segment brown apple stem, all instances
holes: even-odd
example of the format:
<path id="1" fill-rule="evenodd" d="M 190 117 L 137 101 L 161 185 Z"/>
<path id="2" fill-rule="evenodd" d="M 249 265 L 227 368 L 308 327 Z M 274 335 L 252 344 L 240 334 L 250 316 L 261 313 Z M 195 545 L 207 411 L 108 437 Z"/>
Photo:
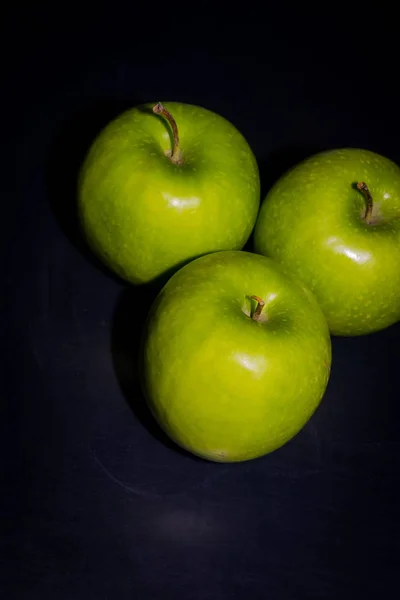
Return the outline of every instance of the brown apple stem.
<path id="1" fill-rule="evenodd" d="M 372 196 L 368 187 L 366 183 L 364 182 L 358 182 L 357 185 L 358 190 L 360 190 L 363 194 L 366 201 L 366 208 L 364 216 L 364 220 L 369 224 L 370 224 L 372 215 L 373 205 L 373 201 Z"/>
<path id="2" fill-rule="evenodd" d="M 261 314 L 263 309 L 265 305 L 265 302 L 259 297 L 255 295 L 254 295 L 250 297 L 258 303 L 254 312 L 251 316 L 253 320 L 258 321 L 260 320 Z"/>
<path id="3" fill-rule="evenodd" d="M 171 127 L 173 136 L 173 147 L 169 157 L 172 162 L 176 164 L 183 164 L 182 154 L 179 145 L 179 137 L 177 125 L 175 120 L 169 111 L 159 102 L 152 109 L 154 113 L 163 116 L 169 123 Z"/>

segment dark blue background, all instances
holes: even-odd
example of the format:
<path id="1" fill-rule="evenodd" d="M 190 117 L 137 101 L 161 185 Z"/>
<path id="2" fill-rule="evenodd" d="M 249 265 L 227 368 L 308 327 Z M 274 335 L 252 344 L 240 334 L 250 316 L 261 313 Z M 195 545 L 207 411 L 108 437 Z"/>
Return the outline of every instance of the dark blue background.
<path id="1" fill-rule="evenodd" d="M 395 593 L 399 560 L 399 364 L 400 326 L 363 338 L 333 340 L 333 371 L 322 405 L 302 432 L 281 450 L 256 461 L 234 465 L 214 464 L 192 458 L 167 441 L 151 420 L 138 391 L 134 357 L 141 325 L 156 290 L 138 291 L 117 280 L 95 262 L 78 235 L 74 211 L 76 173 L 86 150 L 99 129 L 125 108 L 142 101 L 175 100 L 203 105 L 229 118 L 247 138 L 259 161 L 264 192 L 286 168 L 314 151 L 329 147 L 355 146 L 373 149 L 400 163 L 398 54 L 393 15 L 374 12 L 353 16 L 332 6 L 326 16 L 303 7 L 297 11 L 265 5 L 265 15 L 216 3 L 208 14 L 199 5 L 112 3 L 102 8 L 41 3 L 30 8 L 16 4 L 4 11 L 1 28 L 2 116 L 1 241 L 2 274 L 1 319 L 2 332 L 1 425 L 2 458 L 0 596 L 5 599 L 107 600 L 181 598 L 189 600 L 375 598 Z"/>

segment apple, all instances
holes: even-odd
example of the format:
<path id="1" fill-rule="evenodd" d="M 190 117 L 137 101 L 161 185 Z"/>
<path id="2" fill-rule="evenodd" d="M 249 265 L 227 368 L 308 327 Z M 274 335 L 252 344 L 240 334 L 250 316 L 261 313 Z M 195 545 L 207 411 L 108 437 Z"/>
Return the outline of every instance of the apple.
<path id="1" fill-rule="evenodd" d="M 331 333 L 338 336 L 353 336 L 367 334 L 386 328 L 400 319 L 400 168 L 387 158 L 367 150 L 351 148 L 326 151 L 313 155 L 284 174 L 273 186 L 262 203 L 254 234 L 254 248 L 256 252 L 274 258 L 289 269 L 313 291 L 326 317 Z"/>
<path id="2" fill-rule="evenodd" d="M 174 274 L 160 292 L 149 312 L 143 340 L 141 369 L 144 395 L 155 418 L 172 440 L 190 452 L 205 459 L 218 462 L 237 462 L 256 458 L 275 450 L 294 437 L 310 418 L 320 403 L 328 382 L 331 364 L 331 343 L 326 321 L 313 294 L 286 272 L 281 265 L 266 257 L 243 251 L 219 251 L 194 260 Z"/>
<path id="3" fill-rule="evenodd" d="M 81 168 L 78 186 L 78 211 L 84 234 L 93 252 L 113 271 L 126 281 L 137 284 L 166 279 L 183 264 L 201 255 L 218 250 L 243 248 L 254 227 L 260 203 L 260 186 L 257 162 L 246 140 L 238 130 L 224 118 L 204 108 L 182 103 L 169 102 L 138 106 L 126 111 L 110 122 L 94 141 Z"/>

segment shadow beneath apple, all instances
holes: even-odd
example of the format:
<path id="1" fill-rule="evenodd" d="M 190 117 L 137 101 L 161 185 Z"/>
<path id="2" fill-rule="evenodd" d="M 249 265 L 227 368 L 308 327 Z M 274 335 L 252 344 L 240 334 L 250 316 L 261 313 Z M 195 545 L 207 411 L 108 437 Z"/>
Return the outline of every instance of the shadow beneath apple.
<path id="1" fill-rule="evenodd" d="M 160 284 L 158 280 L 155 284 L 139 287 L 129 287 L 124 289 L 117 303 L 112 324 L 111 337 L 111 352 L 114 370 L 121 390 L 127 403 L 134 415 L 152 436 L 169 448 L 196 461 L 201 461 L 201 459 L 191 454 L 174 443 L 158 424 L 149 409 L 142 391 L 140 381 L 140 350 L 148 313 L 160 290 Z"/>
<path id="2" fill-rule="evenodd" d="M 45 178 L 47 194 L 51 209 L 59 227 L 67 238 L 86 260 L 109 277 L 121 280 L 101 263 L 88 247 L 79 225 L 77 207 L 77 184 L 79 172 L 87 152 L 95 138 L 108 123 L 124 111 L 142 102 L 136 98 L 127 100 L 100 100 L 93 105 L 86 106 L 66 120 L 54 139 L 49 152 L 45 168 Z"/>
<path id="3" fill-rule="evenodd" d="M 346 438 L 346 429 L 351 430 L 347 435 L 348 439 L 367 439 L 372 443 L 398 443 L 398 425 L 400 417 L 400 406 L 398 400 L 400 393 L 400 385 L 397 371 L 400 355 L 400 322 L 383 330 L 365 335 L 353 337 L 332 336 L 334 387 L 337 397 L 345 399 L 337 404 L 336 411 L 342 410 L 341 436 Z"/>

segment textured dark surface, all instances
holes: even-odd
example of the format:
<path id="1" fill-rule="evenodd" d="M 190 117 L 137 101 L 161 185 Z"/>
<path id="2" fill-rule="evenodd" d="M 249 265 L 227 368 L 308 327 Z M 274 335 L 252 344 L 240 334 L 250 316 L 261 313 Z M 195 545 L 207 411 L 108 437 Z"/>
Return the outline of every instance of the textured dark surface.
<path id="1" fill-rule="evenodd" d="M 0 596 L 5 599 L 109 600 L 142 599 L 306 599 L 369 598 L 395 593 L 399 558 L 399 365 L 400 325 L 366 338 L 333 340 L 333 372 L 324 401 L 306 428 L 284 448 L 260 460 L 236 465 L 211 464 L 185 455 L 161 435 L 148 415 L 136 385 L 134 359 L 140 328 L 155 291 L 130 289 L 97 265 L 77 233 L 74 211 L 75 176 L 84 153 L 98 129 L 122 109 L 140 101 L 177 100 L 200 104 L 229 118 L 247 138 L 259 161 L 264 192 L 287 167 L 316 150 L 340 146 L 362 146 L 400 162 L 398 104 L 391 69 L 396 67 L 396 38 L 388 31 L 391 15 L 365 15 L 365 24 L 339 13 L 319 19 L 313 14 L 272 13 L 262 22 L 246 25 L 246 15 L 198 15 L 195 20 L 174 6 L 175 14 L 151 4 L 148 14 L 136 4 L 124 9 L 117 2 L 89 13 L 43 2 L 29 10 L 15 4 L 2 15 L 2 167 L 1 422 L 1 482 Z M 187 25 L 173 26 L 172 16 L 187 20 Z"/>

